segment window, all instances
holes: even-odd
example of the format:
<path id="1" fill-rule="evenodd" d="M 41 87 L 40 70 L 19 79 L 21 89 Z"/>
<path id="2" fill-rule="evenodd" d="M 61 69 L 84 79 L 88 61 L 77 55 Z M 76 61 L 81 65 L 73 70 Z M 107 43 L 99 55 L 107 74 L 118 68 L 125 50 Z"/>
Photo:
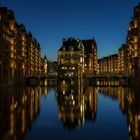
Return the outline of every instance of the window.
<path id="1" fill-rule="evenodd" d="M 78 54 L 74 54 L 73 57 L 73 59 L 78 59 Z"/>
<path id="2" fill-rule="evenodd" d="M 83 60 L 82 57 L 80 57 L 80 61 L 82 64 Z"/>
<path id="3" fill-rule="evenodd" d="M 64 58 L 63 54 L 62 56 L 61 54 L 60 58 Z"/>
<path id="4" fill-rule="evenodd" d="M 70 54 L 66 54 L 65 57 L 66 59 L 70 59 L 71 55 L 70 57 Z"/>

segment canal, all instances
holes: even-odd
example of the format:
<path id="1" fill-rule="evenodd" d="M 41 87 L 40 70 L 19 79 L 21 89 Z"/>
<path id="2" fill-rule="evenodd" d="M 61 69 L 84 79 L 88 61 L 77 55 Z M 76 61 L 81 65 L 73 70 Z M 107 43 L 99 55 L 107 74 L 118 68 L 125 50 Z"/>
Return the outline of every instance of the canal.
<path id="1" fill-rule="evenodd" d="M 140 139 L 140 96 L 139 91 L 135 91 L 131 89 L 122 87 L 94 87 L 90 86 L 84 87 L 78 83 L 78 86 L 67 87 L 64 83 L 61 85 L 55 86 L 55 84 L 48 85 L 47 87 L 19 87 L 15 88 L 1 89 L 0 96 L 0 139 L 3 140 L 63 140 L 70 140 L 74 139 L 81 140 L 89 139 L 101 140 L 105 139 L 110 140 L 116 140 L 120 139 L 127 140 L 135 140 Z"/>

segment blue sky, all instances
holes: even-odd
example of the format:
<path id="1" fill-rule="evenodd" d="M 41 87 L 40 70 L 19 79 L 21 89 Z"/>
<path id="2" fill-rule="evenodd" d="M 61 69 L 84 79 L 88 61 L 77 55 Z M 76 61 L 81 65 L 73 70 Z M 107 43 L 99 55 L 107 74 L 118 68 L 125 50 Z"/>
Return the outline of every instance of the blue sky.
<path id="1" fill-rule="evenodd" d="M 73 37 L 83 39 L 91 39 L 94 37 L 97 42 L 98 52 L 98 57 L 106 56 L 113 53 L 117 53 L 118 48 L 120 47 L 122 43 L 125 43 L 128 28 L 128 24 L 131 19 L 133 15 L 133 9 L 140 1 L 138 0 L 2 0 L 2 6 L 6 6 L 11 9 L 15 11 L 15 16 L 18 23 L 23 23 L 26 27 L 27 30 L 32 32 L 33 36 L 38 40 L 41 45 L 41 51 L 42 55 L 46 54 L 49 59 L 53 60 L 57 60 L 57 50 L 61 47 L 63 38 Z"/>

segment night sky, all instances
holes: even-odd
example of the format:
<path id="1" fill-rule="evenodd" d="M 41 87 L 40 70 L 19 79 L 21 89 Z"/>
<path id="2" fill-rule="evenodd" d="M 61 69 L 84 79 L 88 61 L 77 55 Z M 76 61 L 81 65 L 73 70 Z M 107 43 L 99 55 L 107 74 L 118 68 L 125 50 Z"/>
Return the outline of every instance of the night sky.
<path id="1" fill-rule="evenodd" d="M 46 54 L 49 60 L 57 60 L 57 50 L 61 47 L 63 38 L 73 37 L 83 39 L 91 39 L 94 37 L 97 42 L 98 48 L 98 54 L 99 58 L 103 56 L 106 56 L 113 53 L 117 53 L 118 48 L 120 47 L 122 43 L 125 43 L 125 39 L 127 34 L 128 24 L 131 19 L 133 15 L 133 9 L 140 1 L 138 0 L 1 0 L 1 6 L 5 6 L 15 11 L 15 15 L 17 22 L 25 25 L 27 30 L 32 32 L 33 36 L 38 40 L 41 45 L 41 51 L 42 55 Z"/>

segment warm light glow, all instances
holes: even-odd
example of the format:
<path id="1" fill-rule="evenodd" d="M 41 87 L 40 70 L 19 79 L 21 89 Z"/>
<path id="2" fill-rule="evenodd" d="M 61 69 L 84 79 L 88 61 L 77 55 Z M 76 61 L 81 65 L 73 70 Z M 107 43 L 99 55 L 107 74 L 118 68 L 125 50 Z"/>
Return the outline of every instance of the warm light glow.
<path id="1" fill-rule="evenodd" d="M 138 27 L 138 23 L 137 19 L 135 20 L 134 21 L 134 28 L 137 28 Z"/>
<path id="2" fill-rule="evenodd" d="M 11 21 L 10 24 L 10 30 L 14 30 L 14 21 Z"/>
<path id="3" fill-rule="evenodd" d="M 14 44 L 14 39 L 10 39 L 10 44 Z"/>

